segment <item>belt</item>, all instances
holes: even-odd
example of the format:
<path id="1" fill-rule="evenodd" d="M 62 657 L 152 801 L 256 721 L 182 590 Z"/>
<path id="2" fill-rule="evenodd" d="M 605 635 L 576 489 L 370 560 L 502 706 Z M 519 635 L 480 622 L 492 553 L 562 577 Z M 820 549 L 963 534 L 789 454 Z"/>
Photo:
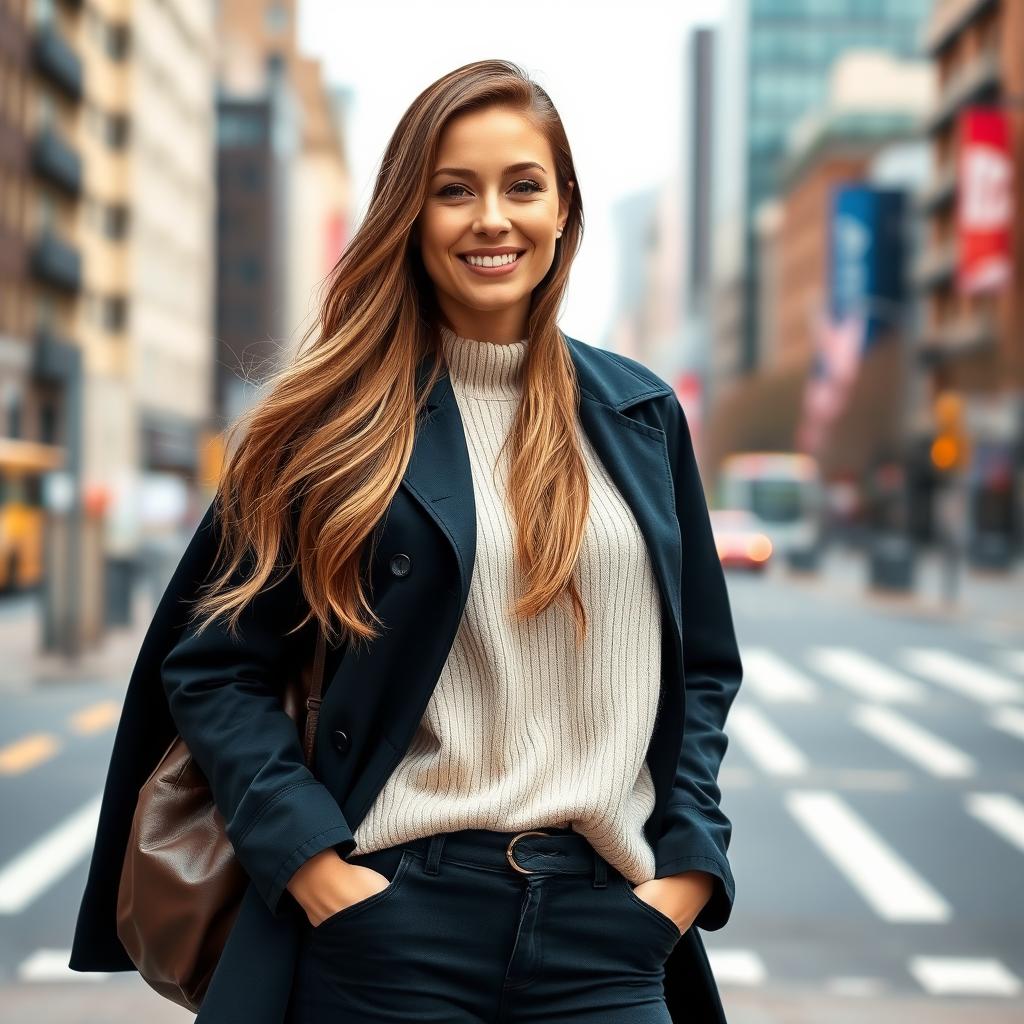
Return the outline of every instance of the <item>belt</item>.
<path id="1" fill-rule="evenodd" d="M 493 869 L 507 867 L 522 875 L 547 874 L 586 874 L 595 870 L 597 863 L 607 864 L 593 849 L 586 837 L 570 828 L 526 829 L 516 833 L 485 829 L 468 829 L 421 837 L 398 844 L 423 855 L 434 868 L 443 857 Z M 517 858 L 522 858 L 535 866 L 529 867 Z"/>

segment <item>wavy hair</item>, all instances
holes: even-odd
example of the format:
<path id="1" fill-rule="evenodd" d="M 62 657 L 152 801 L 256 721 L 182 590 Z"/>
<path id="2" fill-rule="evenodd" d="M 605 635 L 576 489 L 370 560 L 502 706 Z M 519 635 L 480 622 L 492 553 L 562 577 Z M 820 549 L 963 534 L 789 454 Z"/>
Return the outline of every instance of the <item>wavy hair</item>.
<path id="1" fill-rule="evenodd" d="M 562 122 L 548 94 L 514 63 L 485 59 L 454 70 L 426 88 L 403 114 L 385 150 L 366 216 L 326 280 L 327 288 L 316 319 L 303 337 L 292 360 L 269 378 L 265 392 L 227 431 L 229 455 L 214 498 L 219 534 L 217 561 L 225 564 L 195 608 L 203 630 L 217 616 L 226 615 L 233 632 L 244 607 L 264 588 L 297 571 L 308 611 L 295 630 L 316 618 L 332 643 L 336 639 L 332 616 L 347 639 L 376 639 L 380 623 L 364 590 L 362 558 L 400 483 L 412 451 L 418 414 L 432 385 L 444 370 L 440 310 L 416 242 L 416 223 L 426 197 L 441 135 L 449 121 L 465 113 L 498 106 L 520 112 L 548 139 L 554 159 L 559 197 L 569 193 L 569 210 L 550 269 L 531 295 L 522 395 L 509 436 L 509 509 L 516 526 L 515 560 L 522 588 L 513 610 L 520 619 L 537 615 L 565 594 L 570 598 L 579 640 L 586 634 L 586 618 L 574 574 L 586 520 L 590 491 L 576 427 L 578 390 L 568 344 L 555 322 L 582 237 L 583 213 L 572 157 Z M 426 385 L 417 393 L 417 368 L 427 358 Z"/>

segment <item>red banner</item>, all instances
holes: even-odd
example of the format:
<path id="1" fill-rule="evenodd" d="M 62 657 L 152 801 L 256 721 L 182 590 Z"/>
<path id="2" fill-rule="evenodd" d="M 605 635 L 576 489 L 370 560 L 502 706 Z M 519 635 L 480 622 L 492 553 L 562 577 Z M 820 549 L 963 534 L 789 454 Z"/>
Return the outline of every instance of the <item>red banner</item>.
<path id="1" fill-rule="evenodd" d="M 968 294 L 1001 289 L 1010 281 L 1012 274 L 1013 169 L 1008 115 L 1002 109 L 977 107 L 964 110 L 960 116 L 959 185 L 957 211 L 959 254 L 957 281 L 959 291 Z"/>

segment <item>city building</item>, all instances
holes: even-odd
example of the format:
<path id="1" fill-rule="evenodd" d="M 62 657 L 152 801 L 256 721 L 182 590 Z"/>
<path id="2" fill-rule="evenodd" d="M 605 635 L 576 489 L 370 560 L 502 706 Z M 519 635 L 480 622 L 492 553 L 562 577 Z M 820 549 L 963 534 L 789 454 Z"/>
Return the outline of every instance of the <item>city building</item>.
<path id="1" fill-rule="evenodd" d="M 759 362 L 766 366 L 807 365 L 813 353 L 816 316 L 828 300 L 830 275 L 829 226 L 834 188 L 846 182 L 863 180 L 871 157 L 886 143 L 914 135 L 920 118 L 934 98 L 934 74 L 927 62 L 898 61 L 883 51 L 851 51 L 835 62 L 823 103 L 797 121 L 788 137 L 776 182 L 783 209 L 778 250 L 776 323 L 762 325 L 771 343 Z"/>
<path id="2" fill-rule="evenodd" d="M 79 134 L 84 95 L 83 67 L 80 53 L 81 15 L 75 4 L 4 3 L 0 11 L 0 295 L 0 588 L 38 585 L 44 575 L 43 479 L 49 471 L 81 472 L 76 439 L 81 417 L 81 355 L 77 337 L 83 282 L 80 218 L 83 195 L 83 164 Z"/>
<path id="3" fill-rule="evenodd" d="M 778 191 L 787 134 L 792 125 L 822 100 L 833 63 L 848 49 L 878 48 L 900 58 L 917 56 L 921 28 L 932 0 L 903 0 L 899 3 L 871 0 L 729 0 L 719 30 L 715 69 L 713 319 L 713 368 L 715 392 L 742 375 L 753 371 L 760 364 L 760 336 L 757 262 L 757 209 Z"/>
<path id="4" fill-rule="evenodd" d="M 292 352 L 315 322 L 326 280 L 349 238 L 353 202 L 349 168 L 344 146 L 345 95 L 330 91 L 318 62 L 305 57 L 297 50 L 296 0 L 226 0 L 219 4 L 220 63 L 219 67 L 217 154 L 218 211 L 217 222 L 217 405 L 220 421 L 225 427 L 247 408 L 260 385 Z"/>
<path id="5" fill-rule="evenodd" d="M 843 269 L 837 266 L 843 253 L 858 289 L 857 302 L 869 307 L 856 378 L 846 397 L 836 392 L 834 420 L 813 446 L 826 479 L 839 475 L 858 482 L 880 452 L 897 446 L 903 431 L 905 307 L 900 284 L 904 276 L 905 186 L 885 189 L 867 182 L 869 164 L 881 148 L 913 136 L 934 95 L 934 73 L 927 61 L 900 61 L 881 49 L 850 50 L 837 60 L 818 105 L 796 120 L 787 134 L 776 178 L 776 198 L 761 203 L 756 220 L 760 352 L 758 369 L 734 381 L 714 407 L 708 432 L 714 446 L 707 456 L 714 465 L 730 451 L 801 448 L 806 416 L 805 403 L 821 353 L 831 335 L 831 320 Z M 888 294 L 870 294 L 875 287 Z"/>
<path id="6" fill-rule="evenodd" d="M 4 407 L 0 446 L 4 551 L 0 551 L 1 573 L 20 586 L 42 585 L 46 602 L 44 644 L 59 636 L 71 651 L 99 637 L 105 624 L 125 615 L 127 566 L 151 537 L 189 520 L 197 491 L 199 454 L 210 411 L 211 323 L 213 20 L 209 7 L 178 0 L 37 0 L 2 5 L 0 115 L 3 225 L 0 229 L 0 388 Z"/>
<path id="7" fill-rule="evenodd" d="M 947 396 L 959 406 L 965 445 L 956 453 L 962 473 L 969 535 L 965 540 L 972 559 L 983 564 L 1005 565 L 1022 544 L 1021 502 L 1024 455 L 1024 159 L 1024 5 L 1016 0 L 939 0 L 924 33 L 924 48 L 937 67 L 939 94 L 923 125 L 933 145 L 934 175 L 919 197 L 926 241 L 914 278 L 925 297 L 925 320 L 918 341 L 918 355 L 930 373 L 932 396 Z"/>

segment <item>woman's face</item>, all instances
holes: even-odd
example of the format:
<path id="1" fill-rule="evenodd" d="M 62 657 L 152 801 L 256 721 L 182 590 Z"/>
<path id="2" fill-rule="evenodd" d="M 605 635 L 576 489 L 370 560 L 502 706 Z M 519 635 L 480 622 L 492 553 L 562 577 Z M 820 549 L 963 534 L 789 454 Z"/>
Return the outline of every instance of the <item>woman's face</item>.
<path id="1" fill-rule="evenodd" d="M 559 198 L 552 154 L 547 139 L 520 114 L 507 108 L 494 107 L 462 115 L 450 122 L 443 133 L 424 205 L 416 222 L 424 267 L 434 284 L 442 314 L 457 334 L 481 340 L 510 341 L 525 337 L 532 291 L 549 271 L 554 258 L 557 236 L 568 215 L 568 196 Z M 476 269 L 465 260 L 468 253 L 511 250 L 519 254 L 510 266 Z"/>

